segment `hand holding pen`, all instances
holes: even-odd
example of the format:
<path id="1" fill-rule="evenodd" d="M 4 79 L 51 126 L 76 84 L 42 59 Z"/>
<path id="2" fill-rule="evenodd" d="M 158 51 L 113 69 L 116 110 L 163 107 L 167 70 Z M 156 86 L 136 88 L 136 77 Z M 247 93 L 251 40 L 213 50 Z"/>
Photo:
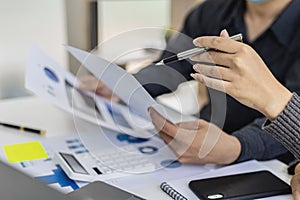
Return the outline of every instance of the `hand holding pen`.
<path id="1" fill-rule="evenodd" d="M 201 54 L 214 49 L 206 47 L 195 47 L 195 48 L 182 52 L 170 57 L 162 59 L 160 62 L 156 63 L 157 66 L 166 64 L 170 63 L 175 62 L 186 59 L 193 56 Z M 237 41 L 238 41 L 242 42 L 243 38 L 242 34 L 241 33 L 230 37 L 230 39 Z"/>
<path id="2" fill-rule="evenodd" d="M 279 113 L 283 110 L 290 99 L 292 95 L 289 91 L 278 82 L 268 68 L 260 56 L 249 45 L 242 43 L 233 41 L 225 37 L 205 36 L 207 37 L 200 37 L 194 40 L 194 44 L 198 46 L 204 46 L 212 49 L 216 49 L 219 51 L 211 51 L 206 55 L 197 55 L 190 58 L 197 63 L 193 67 L 196 73 L 190 74 L 193 78 L 209 87 L 222 92 L 225 92 L 243 104 L 259 111 L 271 120 L 275 119 Z M 228 33 L 222 30 L 223 36 Z"/>

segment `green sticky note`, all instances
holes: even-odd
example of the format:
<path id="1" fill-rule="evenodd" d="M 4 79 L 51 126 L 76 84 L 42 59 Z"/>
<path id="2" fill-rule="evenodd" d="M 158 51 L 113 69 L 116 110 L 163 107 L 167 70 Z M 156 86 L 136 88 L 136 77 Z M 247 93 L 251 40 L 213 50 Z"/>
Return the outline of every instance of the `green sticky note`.
<path id="1" fill-rule="evenodd" d="M 35 142 L 31 142 L 16 144 L 4 146 L 4 151 L 9 162 L 20 162 L 33 160 L 40 159 L 48 158 L 48 156 L 45 150 L 39 141 L 33 141 Z"/>

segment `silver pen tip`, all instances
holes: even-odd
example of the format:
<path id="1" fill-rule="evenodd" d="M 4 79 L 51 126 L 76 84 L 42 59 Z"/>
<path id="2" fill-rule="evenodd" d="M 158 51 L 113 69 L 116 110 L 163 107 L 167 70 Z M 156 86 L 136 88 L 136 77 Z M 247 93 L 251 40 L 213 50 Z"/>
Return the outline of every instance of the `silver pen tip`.
<path id="1" fill-rule="evenodd" d="M 164 65 L 164 64 L 163 60 L 162 60 L 154 65 L 159 66 Z"/>

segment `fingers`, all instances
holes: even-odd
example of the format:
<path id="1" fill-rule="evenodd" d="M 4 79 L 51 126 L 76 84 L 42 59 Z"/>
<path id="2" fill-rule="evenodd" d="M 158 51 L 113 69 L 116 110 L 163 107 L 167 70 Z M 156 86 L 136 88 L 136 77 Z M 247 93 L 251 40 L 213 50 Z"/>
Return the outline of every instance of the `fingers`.
<path id="1" fill-rule="evenodd" d="M 199 82 L 203 84 L 205 84 L 204 77 L 204 76 L 198 73 L 193 73 L 191 74 L 190 75 L 190 76 Z"/>
<path id="2" fill-rule="evenodd" d="M 112 91 L 103 84 L 101 83 L 100 85 L 99 83 L 95 91 L 94 92 L 99 95 L 109 99 L 113 99 L 117 100 L 116 103 L 118 100 L 119 98 L 112 93 Z"/>
<path id="3" fill-rule="evenodd" d="M 81 82 L 80 86 L 79 84 L 79 89 L 89 91 L 95 91 L 97 89 L 97 85 L 95 84 L 93 84 L 89 82 Z"/>
<path id="4" fill-rule="evenodd" d="M 295 172 L 297 173 L 292 177 L 291 181 L 291 185 L 293 196 L 295 200 L 300 200 L 300 186 L 299 188 L 300 184 L 299 182 L 300 180 L 299 173 Z"/>
<path id="5" fill-rule="evenodd" d="M 202 64 L 197 64 L 193 66 L 193 69 L 197 72 L 208 77 L 225 80 L 226 81 L 230 81 L 232 78 L 232 72 L 230 72 L 230 69 L 226 67 L 214 66 Z"/>
<path id="6" fill-rule="evenodd" d="M 193 56 L 190 58 L 191 60 L 197 62 L 208 63 L 216 65 L 225 66 L 229 67 L 233 64 L 232 63 L 233 54 L 223 53 L 225 52 L 211 50 L 211 51 Z"/>
<path id="7" fill-rule="evenodd" d="M 207 58 L 212 58 L 213 54 L 217 51 L 211 51 L 207 53 L 203 53 L 192 57 L 190 58 L 194 61 L 200 61 L 200 60 L 204 62 L 212 62 L 216 64 L 220 64 L 218 63 L 217 63 L 215 59 L 204 59 Z M 220 36 L 220 37 L 229 38 L 229 35 L 226 29 L 225 29 L 221 31 Z M 222 55 L 222 52 L 218 52 L 218 57 L 219 57 L 221 53 Z M 195 38 L 194 43 L 198 40 L 196 39 Z M 223 60 L 224 62 L 224 59 Z M 216 62 L 213 62 L 214 61 Z"/>
<path id="8" fill-rule="evenodd" d="M 179 156 L 178 160 L 180 163 L 189 164 L 196 164 L 194 163 L 199 164 L 207 164 L 205 161 L 205 160 L 200 159 L 196 158 L 193 156 L 188 156 L 182 155 L 184 156 Z"/>
<path id="9" fill-rule="evenodd" d="M 243 43 L 236 41 L 233 40 L 227 37 L 208 36 L 204 36 L 206 37 L 201 37 L 197 38 L 193 41 L 194 45 L 201 47 L 206 47 L 214 49 L 228 53 L 235 53 L 240 49 L 243 44 Z"/>
<path id="10" fill-rule="evenodd" d="M 160 131 L 159 133 L 160 137 L 164 140 L 165 143 L 169 145 L 172 141 L 174 138 L 165 133 Z"/>
<path id="11" fill-rule="evenodd" d="M 151 107 L 150 106 L 149 110 L 150 116 L 155 127 L 158 130 L 165 133 L 170 136 L 174 138 L 176 136 L 178 129 L 178 127 L 159 114 L 156 110 Z"/>
<path id="12" fill-rule="evenodd" d="M 195 120 L 197 121 L 183 122 L 175 124 L 177 125 L 177 127 L 185 129 L 193 130 L 197 130 L 199 129 L 201 124 L 200 124 L 199 120 Z"/>
<path id="13" fill-rule="evenodd" d="M 84 76 L 80 76 L 79 79 L 83 84 L 93 83 L 97 83 L 99 80 L 95 77 L 91 75 L 82 75 Z"/>
<path id="14" fill-rule="evenodd" d="M 223 80 L 219 80 L 214 78 L 211 78 L 207 76 L 197 73 L 193 74 L 190 75 L 193 77 L 193 78 L 201 83 L 206 85 L 206 86 L 219 91 L 224 92 L 226 92 L 225 91 L 229 84 L 229 82 Z"/>
<path id="15" fill-rule="evenodd" d="M 300 200 L 300 192 L 296 191 L 294 191 L 293 194 L 293 199 L 296 200 Z"/>
<path id="16" fill-rule="evenodd" d="M 177 157 L 184 154 L 184 153 L 186 149 L 182 143 L 181 142 L 181 141 L 176 139 L 161 131 L 159 134 L 160 136 L 168 146 L 169 147 L 170 147 L 173 152 L 177 155 Z"/>
<path id="17" fill-rule="evenodd" d="M 300 164 L 297 164 L 295 168 L 295 172 L 298 173 L 299 172 L 300 174 Z"/>
<path id="18" fill-rule="evenodd" d="M 79 77 L 79 80 L 83 82 L 88 82 L 88 81 L 96 79 L 94 76 L 90 75 L 83 75 Z"/>
<path id="19" fill-rule="evenodd" d="M 220 34 L 220 37 L 230 37 L 229 34 L 226 29 L 223 29 Z"/>
<path id="20" fill-rule="evenodd" d="M 81 83 L 79 87 L 79 88 L 83 90 L 94 91 L 101 85 L 101 81 L 100 81 L 96 78 L 95 77 L 90 75 L 86 75 L 86 76 L 79 77 L 80 83 Z"/>
<path id="21" fill-rule="evenodd" d="M 91 75 L 85 75 L 87 76 L 83 76 L 79 77 L 80 83 L 79 89 L 87 91 L 95 92 L 96 94 L 108 99 L 112 100 L 112 101 L 116 102 L 120 101 L 118 97 L 113 95 L 112 91 L 102 82 L 95 77 Z"/>

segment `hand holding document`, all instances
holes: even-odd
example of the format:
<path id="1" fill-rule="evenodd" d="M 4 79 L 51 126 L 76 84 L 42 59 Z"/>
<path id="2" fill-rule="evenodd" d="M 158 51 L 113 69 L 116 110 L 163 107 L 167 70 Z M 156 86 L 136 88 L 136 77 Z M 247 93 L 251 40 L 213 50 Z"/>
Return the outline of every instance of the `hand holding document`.
<path id="1" fill-rule="evenodd" d="M 61 67 L 54 61 L 46 55 L 37 47 L 32 47 L 26 73 L 26 88 L 62 109 L 67 111 L 78 117 L 108 129 L 129 134 L 136 137 L 149 137 L 153 135 L 148 130 L 153 128 L 151 122 L 129 112 L 127 107 L 113 102 L 110 102 L 105 99 L 98 96 L 91 92 L 87 92 L 77 89 L 78 85 L 79 85 L 75 76 Z M 139 129 L 133 122 L 138 121 L 143 124 L 148 124 L 143 130 Z"/>
<path id="2" fill-rule="evenodd" d="M 151 122 L 151 119 L 148 110 L 151 106 L 152 107 L 157 110 L 160 114 L 174 123 L 182 121 L 192 120 L 196 119 L 194 117 L 186 116 L 180 114 L 166 108 L 156 102 L 144 88 L 134 77 L 134 76 L 118 66 L 110 62 L 92 54 L 88 52 L 70 46 L 66 46 L 67 50 L 93 74 L 97 78 L 100 80 L 107 86 L 124 102 L 129 106 L 129 110 L 147 120 Z"/>
<path id="3" fill-rule="evenodd" d="M 46 55 L 38 47 L 33 47 L 31 51 L 26 73 L 26 88 L 57 106 L 71 113 L 75 116 L 109 129 L 128 134 L 135 137 L 147 138 L 152 136 L 154 132 L 154 128 L 151 122 L 148 110 L 149 107 L 153 107 L 160 111 L 162 115 L 174 122 L 178 122 L 184 120 L 193 120 L 194 118 L 186 116 L 183 120 L 182 116 L 174 111 L 168 110 L 160 105 L 152 98 L 138 81 L 130 74 L 116 65 L 89 53 L 72 47 L 66 47 L 71 54 L 76 58 L 91 72 L 106 85 L 124 102 L 128 105 L 128 107 L 105 99 L 94 94 L 95 93 L 84 91 L 78 89 L 79 82 L 75 76 L 66 70 Z M 165 113 L 170 113 L 168 118 Z"/>
<path id="4" fill-rule="evenodd" d="M 144 118 L 150 120 L 148 109 L 150 107 L 156 107 L 160 106 L 156 102 L 143 87 L 133 76 L 118 66 L 112 63 L 94 55 L 89 53 L 73 47 L 67 46 L 67 50 L 93 74 L 97 78 L 100 80 L 114 92 L 121 100 L 127 104 L 132 111 L 138 114 Z"/>

